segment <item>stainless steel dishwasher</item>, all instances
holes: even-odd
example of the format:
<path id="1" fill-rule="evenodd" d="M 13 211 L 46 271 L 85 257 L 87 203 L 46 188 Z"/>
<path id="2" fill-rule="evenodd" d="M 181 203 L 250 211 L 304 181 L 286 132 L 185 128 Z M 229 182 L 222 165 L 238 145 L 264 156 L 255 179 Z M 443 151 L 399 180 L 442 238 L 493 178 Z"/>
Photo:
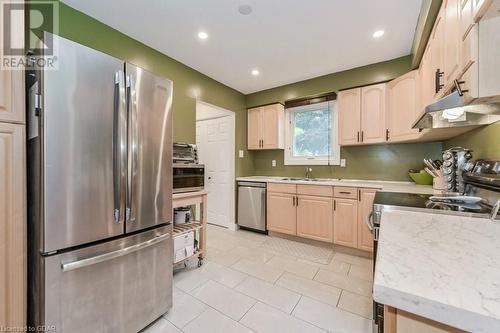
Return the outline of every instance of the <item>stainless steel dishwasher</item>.
<path id="1" fill-rule="evenodd" d="M 266 183 L 254 182 L 240 181 L 237 183 L 238 187 L 238 225 L 243 228 L 263 232 L 267 232 L 266 223 Z"/>

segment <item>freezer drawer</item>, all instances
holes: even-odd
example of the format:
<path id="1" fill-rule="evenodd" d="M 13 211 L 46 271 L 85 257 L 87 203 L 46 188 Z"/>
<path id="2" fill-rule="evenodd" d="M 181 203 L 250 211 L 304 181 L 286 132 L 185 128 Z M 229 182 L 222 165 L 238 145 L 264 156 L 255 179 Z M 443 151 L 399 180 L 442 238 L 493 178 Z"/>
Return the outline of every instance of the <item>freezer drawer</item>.
<path id="1" fill-rule="evenodd" d="M 172 305 L 172 257 L 173 245 L 171 235 L 171 225 L 154 230 L 76 251 L 48 257 L 44 259 L 45 285 L 44 305 L 45 311 L 42 322 L 37 324 L 54 325 L 57 332 L 125 332 L 136 333 L 170 309 Z"/>
<path id="2" fill-rule="evenodd" d="M 242 182 L 238 182 L 238 224 L 239 226 L 261 231 L 266 231 L 266 183 Z"/>

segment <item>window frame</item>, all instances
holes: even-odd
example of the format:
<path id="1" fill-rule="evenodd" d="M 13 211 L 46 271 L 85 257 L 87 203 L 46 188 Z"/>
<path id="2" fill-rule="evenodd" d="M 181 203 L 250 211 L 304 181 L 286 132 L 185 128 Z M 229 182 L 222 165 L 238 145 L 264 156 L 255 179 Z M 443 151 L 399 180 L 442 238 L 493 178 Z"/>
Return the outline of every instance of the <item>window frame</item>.
<path id="1" fill-rule="evenodd" d="M 311 165 L 340 165 L 340 147 L 338 143 L 338 129 L 339 131 L 338 113 L 335 100 L 332 101 L 324 102 L 289 108 L 285 109 L 285 140 L 284 161 L 284 165 L 302 165 L 306 166 Z M 294 140 L 293 135 L 294 132 L 292 128 L 293 124 L 292 120 L 295 112 L 312 111 L 325 107 L 329 107 L 331 114 L 331 131 L 330 140 L 331 154 L 325 157 L 325 156 L 320 157 L 304 156 L 299 157 L 293 156 L 293 144 Z"/>

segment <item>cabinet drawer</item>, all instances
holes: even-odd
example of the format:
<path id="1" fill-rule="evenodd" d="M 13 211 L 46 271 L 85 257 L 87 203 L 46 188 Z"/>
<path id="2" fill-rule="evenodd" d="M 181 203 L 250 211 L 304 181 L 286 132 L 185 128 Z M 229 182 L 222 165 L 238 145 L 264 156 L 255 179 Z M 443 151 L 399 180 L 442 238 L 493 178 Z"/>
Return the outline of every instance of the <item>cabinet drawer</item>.
<path id="1" fill-rule="evenodd" d="M 310 195 L 317 196 L 332 197 L 333 195 L 333 187 L 331 186 L 319 185 L 297 185 L 297 194 Z"/>
<path id="2" fill-rule="evenodd" d="M 268 183 L 267 188 L 268 191 L 271 192 L 287 193 L 296 194 L 297 192 L 297 185 L 295 184 L 275 183 Z"/>
<path id="3" fill-rule="evenodd" d="M 334 187 L 334 197 L 339 198 L 353 199 L 357 200 L 358 198 L 358 192 L 357 188 L 351 187 Z"/>

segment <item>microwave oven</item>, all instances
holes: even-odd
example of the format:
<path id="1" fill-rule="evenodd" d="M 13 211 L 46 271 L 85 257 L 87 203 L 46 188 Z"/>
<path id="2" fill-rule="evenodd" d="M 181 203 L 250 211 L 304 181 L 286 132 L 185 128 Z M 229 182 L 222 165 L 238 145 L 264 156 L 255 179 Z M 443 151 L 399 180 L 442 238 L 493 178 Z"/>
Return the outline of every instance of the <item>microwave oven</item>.
<path id="1" fill-rule="evenodd" d="M 185 163 L 173 163 L 173 193 L 191 192 L 193 191 L 204 190 L 205 174 L 205 168 L 203 164 Z"/>

